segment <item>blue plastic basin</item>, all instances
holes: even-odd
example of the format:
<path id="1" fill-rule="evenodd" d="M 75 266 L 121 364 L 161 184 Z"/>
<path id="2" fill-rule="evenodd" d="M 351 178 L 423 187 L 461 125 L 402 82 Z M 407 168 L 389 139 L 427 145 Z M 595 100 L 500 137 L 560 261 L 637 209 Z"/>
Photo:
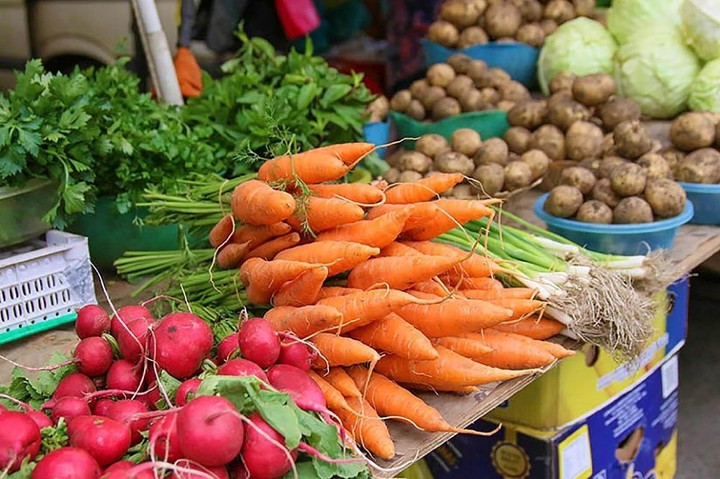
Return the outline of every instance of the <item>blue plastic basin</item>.
<path id="1" fill-rule="evenodd" d="M 389 121 L 382 122 L 369 122 L 364 125 L 363 132 L 366 142 L 376 145 L 385 145 L 389 143 L 390 131 Z M 381 148 L 376 150 L 376 153 L 382 158 L 384 158 L 386 152 L 386 148 Z"/>
<path id="2" fill-rule="evenodd" d="M 526 44 L 517 42 L 507 43 L 492 42 L 480 45 L 476 45 L 462 49 L 450 49 L 429 40 L 421 39 L 427 65 L 445 62 L 449 56 L 458 53 L 465 54 L 471 58 L 485 61 L 489 67 L 496 67 L 504 70 L 515 80 L 521 83 L 531 90 L 537 89 L 537 80 L 536 67 L 539 55 L 539 49 Z"/>
<path id="3" fill-rule="evenodd" d="M 604 253 L 620 255 L 631 255 L 646 254 L 651 250 L 672 248 L 679 227 L 688 222 L 693 217 L 694 209 L 691 201 L 687 201 L 685 208 L 681 214 L 675 217 L 650 223 L 634 224 L 598 224 L 581 222 L 576 220 L 561 218 L 551 215 L 544 211 L 543 207 L 549 193 L 545 193 L 535 202 L 534 209 L 535 215 L 546 223 L 549 231 L 560 235 L 590 250 Z"/>
<path id="4" fill-rule="evenodd" d="M 688 199 L 693 203 L 694 209 L 694 215 L 690 223 L 695 224 L 716 225 L 720 225 L 720 185 L 716 184 L 710 184 L 688 183 L 680 182 L 679 184 L 685 189 Z"/>

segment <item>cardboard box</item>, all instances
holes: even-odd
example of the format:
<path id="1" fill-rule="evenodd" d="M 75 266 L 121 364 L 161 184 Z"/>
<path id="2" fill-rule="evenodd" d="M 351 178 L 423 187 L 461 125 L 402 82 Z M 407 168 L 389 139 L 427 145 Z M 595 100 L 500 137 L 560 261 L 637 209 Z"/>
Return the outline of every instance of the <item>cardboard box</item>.
<path id="1" fill-rule="evenodd" d="M 676 471 L 678 392 L 678 357 L 674 354 L 655 367 L 649 376 L 582 421 L 559 432 L 543 431 L 505 422 L 502 429 L 493 436 L 485 437 L 463 435 L 457 436 L 426 457 L 426 461 L 435 479 L 672 479 Z M 472 429 L 488 431 L 493 429 L 497 423 L 481 420 L 472 425 Z"/>
<path id="2" fill-rule="evenodd" d="M 658 309 L 654 322 L 656 335 L 639 360 L 633 364 L 620 364 L 606 352 L 588 344 L 573 357 L 568 358 L 536 380 L 489 414 L 489 418 L 498 421 L 506 421 L 538 429 L 557 430 L 564 428 L 588 416 L 618 395 L 643 379 L 651 369 L 669 355 L 673 354 L 684 344 L 687 328 L 689 281 L 685 279 L 672 285 L 667 292 L 657 295 Z"/>

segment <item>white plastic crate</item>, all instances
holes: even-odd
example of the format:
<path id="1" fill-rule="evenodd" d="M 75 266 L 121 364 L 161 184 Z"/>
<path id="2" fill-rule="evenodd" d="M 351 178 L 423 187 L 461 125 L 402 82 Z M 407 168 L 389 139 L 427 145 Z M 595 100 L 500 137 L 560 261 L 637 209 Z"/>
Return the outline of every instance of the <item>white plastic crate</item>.
<path id="1" fill-rule="evenodd" d="M 46 233 L 45 240 L 38 240 L 7 250 L 0 251 L 0 344 L 55 327 L 75 320 L 77 308 L 89 303 L 96 303 L 87 237 L 53 230 Z"/>

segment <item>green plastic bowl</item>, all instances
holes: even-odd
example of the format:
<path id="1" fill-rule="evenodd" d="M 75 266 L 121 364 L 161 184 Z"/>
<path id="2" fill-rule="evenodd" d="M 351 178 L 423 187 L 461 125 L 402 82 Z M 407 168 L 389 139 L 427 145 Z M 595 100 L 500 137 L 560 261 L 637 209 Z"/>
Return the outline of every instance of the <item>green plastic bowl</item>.
<path id="1" fill-rule="evenodd" d="M 408 116 L 397 112 L 390 112 L 390 116 L 400 138 L 413 138 L 432 133 L 439 134 L 449 140 L 453 132 L 461 128 L 471 128 L 478 132 L 482 139 L 497 137 L 502 137 L 509 127 L 507 120 L 507 112 L 499 110 L 490 110 L 479 112 L 465 113 L 436 122 L 429 123 L 416 121 Z M 414 141 L 407 141 L 407 147 L 413 148 Z"/>

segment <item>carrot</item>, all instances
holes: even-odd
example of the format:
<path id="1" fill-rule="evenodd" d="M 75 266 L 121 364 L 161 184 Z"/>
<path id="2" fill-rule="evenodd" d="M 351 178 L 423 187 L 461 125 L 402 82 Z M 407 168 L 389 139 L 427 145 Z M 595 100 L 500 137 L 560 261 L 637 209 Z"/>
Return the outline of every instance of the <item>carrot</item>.
<path id="1" fill-rule="evenodd" d="M 428 241 L 420 241 L 416 242 L 405 242 L 404 244 L 413 248 L 424 254 L 429 255 L 442 256 L 461 259 L 462 261 L 452 270 L 448 274 L 456 276 L 481 278 L 491 276 L 495 273 L 506 271 L 490 259 L 478 254 L 471 254 L 459 248 L 449 245 Z"/>
<path id="2" fill-rule="evenodd" d="M 297 213 L 286 220 L 296 231 L 302 230 L 304 222 L 315 233 L 330 229 L 338 226 L 362 220 L 364 215 L 364 210 L 359 206 L 337 198 L 327 198 L 309 197 L 307 200 L 305 215 Z"/>
<path id="3" fill-rule="evenodd" d="M 232 242 L 237 243 L 241 243 L 250 242 L 249 248 L 255 248 L 273 238 L 287 234 L 292 231 L 292 227 L 286 223 L 282 222 L 266 225 L 254 225 L 244 224 L 238 227 L 233 235 Z"/>
<path id="4" fill-rule="evenodd" d="M 392 312 L 406 305 L 421 302 L 408 294 L 401 291 L 391 290 L 371 290 L 340 296 L 326 298 L 319 300 L 317 304 L 331 306 L 341 312 L 347 325 L 342 327 L 342 332 L 347 332 L 369 324 L 374 321 L 382 319 Z"/>
<path id="5" fill-rule="evenodd" d="M 307 373 L 315 382 L 318 385 L 324 396 L 327 404 L 328 409 L 335 411 L 341 411 L 352 412 L 352 410 L 341 393 L 328 382 L 315 372 L 311 370 Z"/>
<path id="6" fill-rule="evenodd" d="M 367 246 L 363 244 L 344 241 L 318 241 L 298 246 L 280 252 L 276 255 L 276 259 L 294 261 L 301 261 L 313 263 L 328 264 L 328 275 L 332 276 L 351 269 L 357 265 L 365 261 L 372 256 L 379 254 L 380 249 Z"/>
<path id="7" fill-rule="evenodd" d="M 230 243 L 222 248 L 217 255 L 216 259 L 218 266 L 223 269 L 229 269 L 237 267 L 241 263 L 248 253 L 248 243 L 238 244 Z"/>
<path id="8" fill-rule="evenodd" d="M 511 379 L 534 371 L 515 371 L 499 369 L 480 364 L 451 351 L 441 346 L 436 346 L 440 357 L 434 360 L 424 361 L 411 360 L 392 355 L 388 355 L 381 358 L 376 365 L 376 371 L 398 382 L 421 384 L 436 387 L 458 387 L 473 386 Z"/>
<path id="9" fill-rule="evenodd" d="M 412 256 L 386 257 L 372 258 L 356 266 L 350 273 L 348 277 L 348 286 L 366 289 L 376 284 L 385 283 L 392 289 L 406 290 L 414 284 L 430 279 L 444 272 L 458 263 L 458 259 L 423 255 Z"/>
<path id="10" fill-rule="evenodd" d="M 396 313 L 425 334 L 429 338 L 452 336 L 491 327 L 509 319 L 512 315 L 512 311 L 481 300 L 450 299 L 437 304 L 408 304 L 397 309 Z"/>
<path id="11" fill-rule="evenodd" d="M 348 143 L 336 144 L 317 148 L 313 151 L 320 153 L 328 153 L 342 160 L 346 165 L 351 166 L 355 165 L 357 161 L 366 156 L 375 149 L 375 144 L 364 142 L 354 142 L 352 143 Z"/>
<path id="12" fill-rule="evenodd" d="M 430 240 L 467 222 L 485 217 L 493 217 L 494 213 L 492 209 L 488 208 L 487 204 L 491 204 L 489 201 L 479 200 L 441 199 L 430 203 L 437 207 L 437 213 L 433 216 L 431 221 L 425 221 L 420 225 L 414 228 L 405 230 L 404 235 L 407 239 L 417 241 Z"/>
<path id="13" fill-rule="evenodd" d="M 536 368 L 545 366 L 553 363 L 556 359 L 553 355 L 534 344 L 524 342 L 503 333 L 484 334 L 484 332 L 472 333 L 465 334 L 460 337 L 480 342 L 491 348 L 491 352 L 471 358 L 478 362 L 489 366 L 507 369 L 513 369 Z"/>
<path id="14" fill-rule="evenodd" d="M 339 198 L 363 205 L 370 205 L 377 204 L 383 201 L 384 197 L 384 192 L 375 186 L 359 183 L 341 183 L 339 184 L 324 184 L 308 185 L 308 187 L 316 196 L 324 198 Z"/>
<path id="15" fill-rule="evenodd" d="M 238 185 L 232 194 L 231 207 L 236 218 L 246 223 L 256 225 L 269 225 L 288 219 L 295 209 L 295 199 L 288 193 L 275 190 L 265 183 L 257 180 L 251 180 Z"/>
<path id="16" fill-rule="evenodd" d="M 349 288 L 338 286 L 328 286 L 322 288 L 319 292 L 317 300 L 319 301 L 322 299 L 339 296 L 342 296 L 354 293 L 362 292 L 362 290 L 355 288 Z"/>
<path id="17" fill-rule="evenodd" d="M 307 270 L 323 267 L 322 265 L 293 261 L 276 260 L 268 261 L 258 258 L 251 258 L 243 263 L 240 269 L 240 280 L 246 288 L 247 299 L 256 304 L 264 304 L 269 303 L 273 293 L 275 292 L 286 283 L 295 279 Z"/>
<path id="18" fill-rule="evenodd" d="M 494 278 L 482 277 L 478 278 L 472 277 L 462 277 L 446 274 L 445 274 L 440 277 L 447 284 L 452 284 L 454 285 L 459 283 L 461 291 L 468 290 L 494 290 L 499 291 L 504 289 L 503 283 Z"/>
<path id="19" fill-rule="evenodd" d="M 375 350 L 354 339 L 327 333 L 319 333 L 312 338 L 313 344 L 317 347 L 320 356 L 313 361 L 313 367 L 316 369 L 323 369 L 327 366 L 346 366 L 377 361 L 381 357 Z"/>
<path id="20" fill-rule="evenodd" d="M 401 233 L 405 223 L 410 214 L 410 210 L 404 209 L 391 212 L 371 220 L 363 220 L 339 226 L 335 228 L 321 232 L 317 237 L 318 241 L 326 240 L 345 241 L 350 241 L 378 248 L 384 248 L 392 243 Z"/>
<path id="21" fill-rule="evenodd" d="M 530 288 L 503 288 L 505 289 L 481 290 L 472 290 L 462 289 L 462 295 L 469 299 L 476 299 L 490 301 L 506 299 L 511 299 L 530 300 L 537 294 L 537 290 Z"/>
<path id="22" fill-rule="evenodd" d="M 465 337 L 449 337 L 437 338 L 433 340 L 433 343 L 447 348 L 467 358 L 474 359 L 492 351 L 492 348 L 480 341 Z"/>
<path id="23" fill-rule="evenodd" d="M 449 173 L 447 174 L 436 174 L 412 183 L 400 183 L 390 186 L 386 191 L 386 202 L 389 204 L 409 204 L 429 201 L 464 180 L 464 176 L 459 173 Z"/>
<path id="24" fill-rule="evenodd" d="M 327 382 L 337 390 L 345 397 L 362 397 L 362 394 L 351 377 L 348 374 L 345 369 L 338 367 L 332 367 L 323 377 Z"/>
<path id="25" fill-rule="evenodd" d="M 520 335 L 509 333 L 504 333 L 492 330 L 483 331 L 483 333 L 486 338 L 509 338 L 515 341 L 519 341 L 527 345 L 532 345 L 545 351 L 559 359 L 571 356 L 575 354 L 575 352 L 567 349 L 558 344 L 550 342 L 536 340 Z"/>
<path id="26" fill-rule="evenodd" d="M 258 171 L 258 179 L 266 182 L 283 181 L 294 183 L 301 182 L 307 184 L 314 184 L 337 180 L 345 175 L 350 169 L 343 161 L 326 152 L 319 152 L 315 150 L 310 150 L 292 155 L 284 155 L 264 162 Z"/>
<path id="27" fill-rule="evenodd" d="M 509 320 L 519 319 L 541 310 L 547 304 L 542 301 L 529 299 L 501 298 L 499 299 L 487 300 L 491 303 L 503 308 L 509 309 L 513 311 L 513 316 Z"/>
<path id="28" fill-rule="evenodd" d="M 426 384 L 409 383 L 405 382 L 401 385 L 410 389 L 426 391 L 431 391 L 435 393 L 440 392 L 450 392 L 462 394 L 473 394 L 479 392 L 478 388 L 474 386 L 460 386 L 442 385 L 430 386 Z"/>
<path id="29" fill-rule="evenodd" d="M 273 297 L 273 304 L 277 306 L 290 306 L 299 307 L 314 304 L 317 300 L 321 288 L 328 275 L 328 267 L 320 267 L 308 270 L 304 272 L 294 280 L 287 283 L 280 288 Z"/>
<path id="30" fill-rule="evenodd" d="M 395 454 L 395 447 L 387 427 L 377 414 L 377 413 L 367 401 L 356 398 L 347 398 L 346 400 L 352 411 L 357 411 L 357 414 L 352 412 L 340 409 L 332 409 L 340 419 L 343 425 L 354 437 L 356 441 L 366 449 L 380 458 L 388 460 L 393 458 Z"/>
<path id="31" fill-rule="evenodd" d="M 502 332 L 508 333 L 512 333 L 528 337 L 533 339 L 540 340 L 548 339 L 560 333 L 566 327 L 561 323 L 554 320 L 534 316 L 510 322 L 506 322 L 496 325 L 492 329 Z"/>
<path id="32" fill-rule="evenodd" d="M 272 260 L 281 252 L 298 244 L 301 239 L 298 233 L 293 232 L 282 236 L 277 237 L 257 246 L 248 253 L 247 258 L 260 258 L 266 260 Z"/>
<path id="33" fill-rule="evenodd" d="M 452 287 L 447 287 L 445 288 L 440 284 L 434 280 L 427 280 L 413 285 L 413 291 L 431 294 L 441 298 L 447 296 L 448 292 L 452 292 L 456 297 L 462 298 L 465 296 L 458 291 L 452 291 Z"/>
<path id="34" fill-rule="evenodd" d="M 353 338 L 377 350 L 382 350 L 410 359 L 424 360 L 435 359 L 438 355 L 429 339 L 409 323 L 396 314 L 391 313 L 384 318 L 352 331 L 349 335 Z"/>
<path id="35" fill-rule="evenodd" d="M 441 212 L 434 202 L 426 202 L 409 205 L 390 205 L 386 204 L 371 208 L 368 213 L 367 218 L 369 221 L 392 211 L 405 210 L 410 210 L 410 214 L 402 231 L 416 228 L 421 226 L 429 221 L 433 221 Z"/>
<path id="36" fill-rule="evenodd" d="M 289 331 L 301 338 L 306 338 L 311 335 L 321 331 L 330 331 L 337 330 L 343 323 L 343 316 L 338 310 L 330 306 L 324 305 L 310 305 L 301 307 L 281 306 L 276 306 L 266 312 L 264 317 L 272 326 L 275 331 Z"/>
<path id="37" fill-rule="evenodd" d="M 225 215 L 212 229 L 209 234 L 209 241 L 213 248 L 217 248 L 222 244 L 232 238 L 234 231 L 234 223 L 232 215 Z"/>
<path id="38" fill-rule="evenodd" d="M 417 256 L 423 254 L 418 251 L 402 243 L 395 241 L 382 249 L 380 255 L 380 256 L 384 257 L 401 256 Z"/>

